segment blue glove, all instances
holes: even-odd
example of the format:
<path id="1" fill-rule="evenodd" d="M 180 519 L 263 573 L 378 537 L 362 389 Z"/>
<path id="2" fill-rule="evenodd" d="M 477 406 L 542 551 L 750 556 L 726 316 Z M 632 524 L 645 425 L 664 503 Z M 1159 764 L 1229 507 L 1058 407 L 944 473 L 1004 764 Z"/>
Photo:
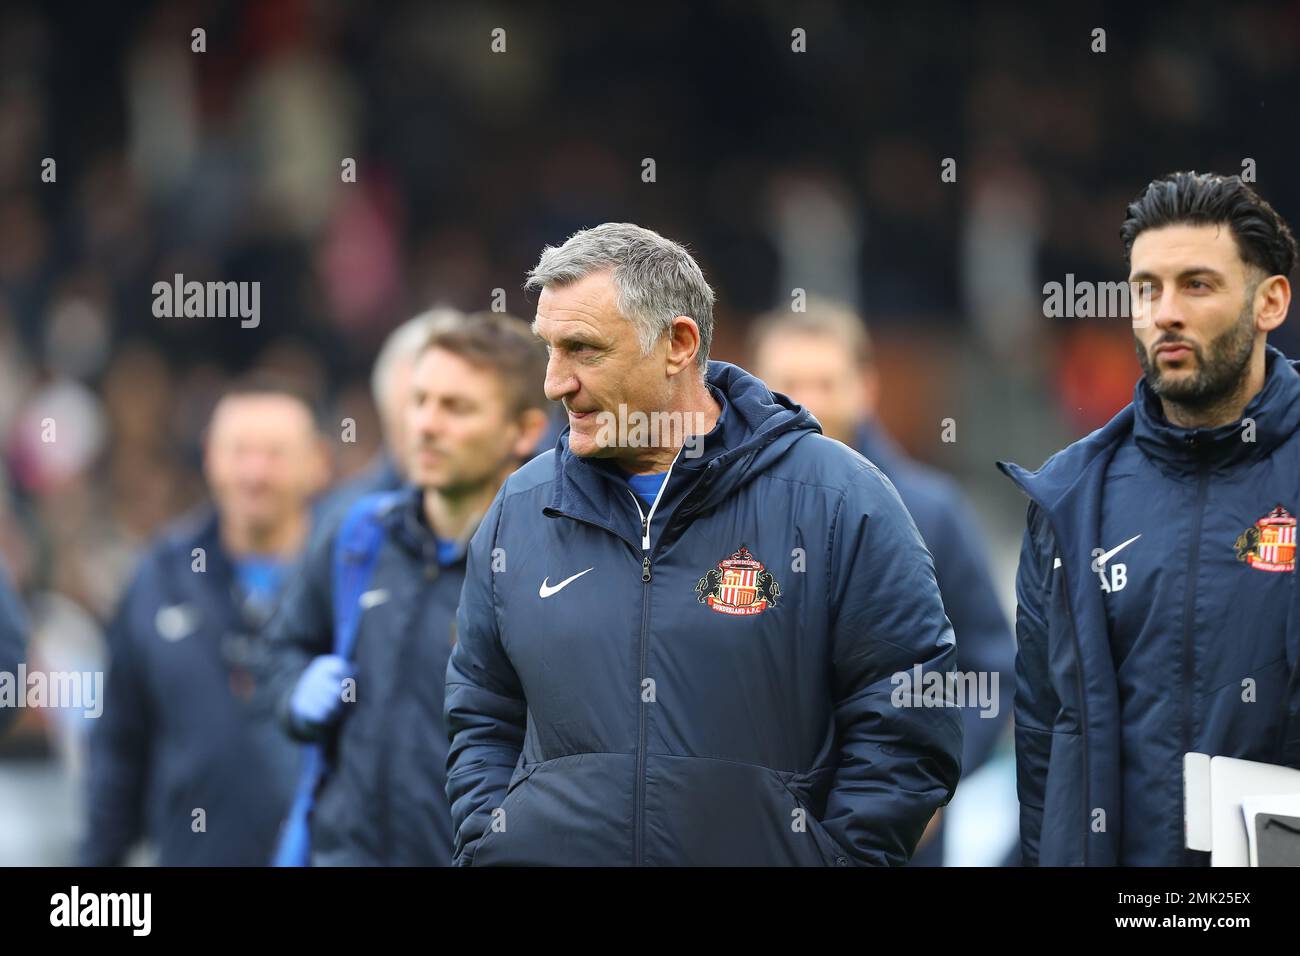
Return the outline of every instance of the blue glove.
<path id="1" fill-rule="evenodd" d="M 290 709 L 295 722 L 310 726 L 324 726 L 336 718 L 342 703 L 342 681 L 354 675 L 354 668 L 351 662 L 339 655 L 324 655 L 316 658 L 309 664 L 299 680 L 291 697 Z"/>

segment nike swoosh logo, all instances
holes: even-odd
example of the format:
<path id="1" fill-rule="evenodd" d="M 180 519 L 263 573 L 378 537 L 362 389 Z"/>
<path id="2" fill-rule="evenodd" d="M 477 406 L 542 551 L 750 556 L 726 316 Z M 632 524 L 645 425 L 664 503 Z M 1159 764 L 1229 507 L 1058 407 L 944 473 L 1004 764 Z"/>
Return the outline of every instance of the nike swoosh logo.
<path id="1" fill-rule="evenodd" d="M 386 602 L 389 597 L 389 592 L 385 589 L 377 589 L 367 591 L 361 594 L 359 598 L 359 604 L 361 608 L 368 609 Z"/>
<path id="2" fill-rule="evenodd" d="M 1096 562 L 1097 566 L 1104 565 L 1112 557 L 1142 536 L 1138 534 L 1112 549 L 1097 557 Z"/>
<path id="3" fill-rule="evenodd" d="M 594 569 L 594 565 L 593 567 L 573 575 L 553 586 L 548 586 L 549 574 L 543 581 L 539 589 L 539 597 L 544 599 L 558 592 L 564 588 L 569 584 Z"/>

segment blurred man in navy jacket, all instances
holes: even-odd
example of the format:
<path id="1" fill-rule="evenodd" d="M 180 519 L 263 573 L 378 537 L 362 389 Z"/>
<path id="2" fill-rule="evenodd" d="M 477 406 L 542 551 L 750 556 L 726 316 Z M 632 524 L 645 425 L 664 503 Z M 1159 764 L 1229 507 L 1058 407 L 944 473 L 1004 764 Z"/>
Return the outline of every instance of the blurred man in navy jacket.
<path id="1" fill-rule="evenodd" d="M 452 859 L 451 821 L 445 788 L 448 736 L 443 719 L 444 681 L 465 570 L 466 545 L 506 476 L 531 454 L 548 421 L 542 392 L 547 355 L 522 321 L 501 313 L 462 314 L 444 310 L 428 325 L 410 376 L 403 426 L 407 448 L 402 467 L 412 483 L 400 491 L 359 498 L 342 522 L 318 536 L 268 630 L 280 713 L 287 732 L 299 740 L 325 743 L 331 771 L 317 789 L 310 814 L 310 862 L 316 866 L 449 865 Z M 337 573 L 339 549 L 351 550 L 348 529 L 364 514 L 380 528 L 364 590 L 342 599 L 359 607 L 354 651 L 345 656 L 335 652 L 335 636 L 343 615 L 337 608 L 347 586 Z M 353 678 L 357 694 L 347 701 L 342 682 Z"/>
<path id="2" fill-rule="evenodd" d="M 936 577 L 957 641 L 958 671 L 989 674 L 998 674 L 997 709 L 964 707 L 965 731 L 963 774 L 968 776 L 988 758 L 1011 714 L 1012 672 L 1015 650 L 1010 628 L 996 598 L 978 522 L 956 484 L 949 477 L 907 457 L 876 422 L 879 382 L 869 334 L 860 316 L 843 306 L 813 299 L 805 312 L 779 311 L 761 317 L 751 332 L 752 370 L 772 388 L 811 410 L 826 434 L 850 446 L 878 466 L 894 484 L 933 555 Z M 942 831 L 937 817 L 912 860 L 913 865 L 939 865 L 942 861 Z"/>
<path id="3" fill-rule="evenodd" d="M 166 530 L 142 560 L 108 633 L 110 660 L 104 712 L 91 736 L 87 827 L 81 857 L 85 865 L 119 865 L 136 839 L 146 835 L 156 848 L 161 865 L 261 865 L 267 863 L 292 791 L 298 752 L 278 729 L 264 679 L 266 648 L 258 632 L 276 606 L 287 570 L 305 544 L 311 522 L 308 501 L 325 485 L 327 468 L 324 446 L 309 403 L 271 382 L 249 382 L 230 391 L 216 405 L 206 438 L 204 467 L 214 503 Z"/>

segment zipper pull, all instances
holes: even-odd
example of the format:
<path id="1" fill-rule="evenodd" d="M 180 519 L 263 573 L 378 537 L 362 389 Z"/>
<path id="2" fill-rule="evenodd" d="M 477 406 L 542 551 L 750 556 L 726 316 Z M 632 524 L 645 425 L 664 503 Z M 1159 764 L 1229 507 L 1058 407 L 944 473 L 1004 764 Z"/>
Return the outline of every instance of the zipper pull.
<path id="1" fill-rule="evenodd" d="M 651 580 L 650 563 L 650 558 L 648 554 L 643 558 L 642 569 L 642 582 L 648 582 Z"/>

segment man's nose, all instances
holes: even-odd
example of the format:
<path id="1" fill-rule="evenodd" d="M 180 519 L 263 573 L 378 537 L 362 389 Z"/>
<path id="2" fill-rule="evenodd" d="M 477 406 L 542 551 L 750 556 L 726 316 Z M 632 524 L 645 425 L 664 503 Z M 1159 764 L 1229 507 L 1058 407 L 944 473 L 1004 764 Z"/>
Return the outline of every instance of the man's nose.
<path id="1" fill-rule="evenodd" d="M 245 456 L 241 464 L 240 474 L 243 481 L 246 485 L 259 486 L 267 483 L 275 474 L 275 463 L 271 455 L 265 453 L 255 452 Z"/>
<path id="2" fill-rule="evenodd" d="M 442 417 L 435 402 L 429 402 L 419 409 L 415 417 L 415 430 L 420 437 L 430 437 L 436 435 L 439 430 Z"/>
<path id="3" fill-rule="evenodd" d="M 569 366 L 563 359 L 553 354 L 548 361 L 544 386 L 544 392 L 548 400 L 557 402 L 577 391 L 578 383 Z"/>
<path id="4" fill-rule="evenodd" d="M 1148 306 L 1152 311 L 1152 323 L 1162 331 L 1166 331 L 1181 327 L 1184 323 L 1178 295 L 1164 294 Z"/>

